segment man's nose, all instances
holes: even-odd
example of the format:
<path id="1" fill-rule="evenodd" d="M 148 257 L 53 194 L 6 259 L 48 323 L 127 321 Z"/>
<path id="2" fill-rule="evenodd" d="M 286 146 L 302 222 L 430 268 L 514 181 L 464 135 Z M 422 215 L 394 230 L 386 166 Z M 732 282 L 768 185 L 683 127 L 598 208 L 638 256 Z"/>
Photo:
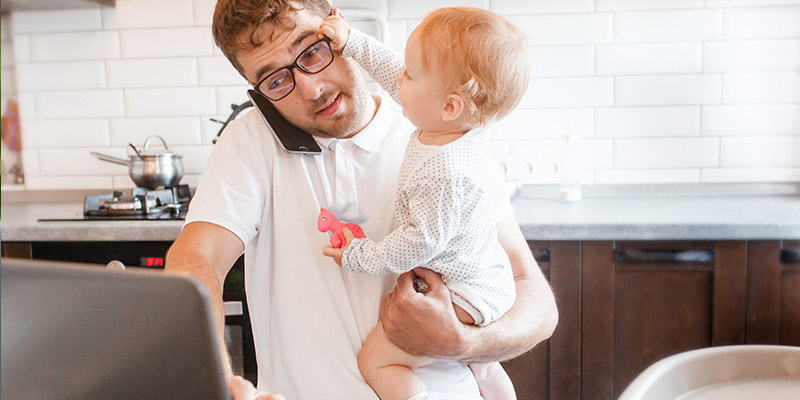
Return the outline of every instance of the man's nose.
<path id="1" fill-rule="evenodd" d="M 302 71 L 294 70 L 295 90 L 300 92 L 303 98 L 312 100 L 318 98 L 324 90 L 324 83 L 316 74 L 309 74 Z"/>

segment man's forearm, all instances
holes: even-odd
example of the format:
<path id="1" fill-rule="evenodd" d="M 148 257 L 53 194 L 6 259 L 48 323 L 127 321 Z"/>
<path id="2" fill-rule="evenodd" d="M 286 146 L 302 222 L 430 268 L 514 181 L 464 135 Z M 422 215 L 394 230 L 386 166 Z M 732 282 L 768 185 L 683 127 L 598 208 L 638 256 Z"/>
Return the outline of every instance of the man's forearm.
<path id="1" fill-rule="evenodd" d="M 515 219 L 512 217 L 498 224 L 498 237 L 511 262 L 516 284 L 516 301 L 512 308 L 501 318 L 485 327 L 465 326 L 459 341 L 461 345 L 461 359 L 467 361 L 497 361 L 513 358 L 524 353 L 551 336 L 558 320 L 558 314 L 552 290 L 533 257 Z"/>
<path id="2" fill-rule="evenodd" d="M 393 343 L 410 354 L 442 359 L 465 361 L 497 361 L 515 357 L 529 350 L 539 343 L 549 338 L 555 328 L 558 316 L 552 291 L 537 264 L 514 218 L 510 218 L 498 224 L 498 239 L 509 257 L 514 275 L 516 290 L 516 301 L 510 310 L 499 319 L 486 326 L 480 327 L 461 323 L 454 312 L 450 293 L 439 275 L 432 271 L 420 268 L 399 277 L 395 289 L 385 297 L 380 317 L 386 334 Z M 424 279 L 430 288 L 426 293 L 417 293 L 413 284 L 415 274 Z"/>
<path id="3" fill-rule="evenodd" d="M 165 263 L 166 270 L 178 272 L 186 272 L 200 279 L 208 290 L 214 318 L 214 326 L 218 345 L 221 351 L 221 355 L 226 374 L 228 376 L 232 375 L 231 359 L 227 351 L 225 340 L 225 322 L 224 305 L 222 299 L 222 288 L 218 278 L 212 267 L 201 260 L 197 259 L 186 253 L 184 249 L 174 247 L 168 252 Z"/>
<path id="4" fill-rule="evenodd" d="M 550 337 L 557 323 L 557 313 L 550 288 L 546 281 L 531 281 L 527 279 L 517 280 L 517 299 L 513 308 L 498 320 L 484 327 L 466 325 L 462 342 L 464 349 L 460 360 L 467 362 L 475 361 L 479 362 L 502 361 L 519 356 Z"/>
<path id="5" fill-rule="evenodd" d="M 231 359 L 227 351 L 225 340 L 225 316 L 222 295 L 222 283 L 226 274 L 232 264 L 231 257 L 241 252 L 236 241 L 230 241 L 228 234 L 209 224 L 199 224 L 195 223 L 187 226 L 167 253 L 165 265 L 165 270 L 188 273 L 200 279 L 208 290 L 214 317 L 214 327 L 226 375 L 232 375 Z"/>

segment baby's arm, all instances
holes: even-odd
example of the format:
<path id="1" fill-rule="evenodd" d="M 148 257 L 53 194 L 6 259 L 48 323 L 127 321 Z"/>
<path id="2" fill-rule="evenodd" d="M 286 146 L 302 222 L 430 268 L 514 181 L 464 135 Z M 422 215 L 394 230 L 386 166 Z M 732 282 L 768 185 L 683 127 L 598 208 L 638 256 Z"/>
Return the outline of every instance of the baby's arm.
<path id="1" fill-rule="evenodd" d="M 397 229 L 390 233 L 379 242 L 366 239 L 355 239 L 342 254 L 341 265 L 345 269 L 377 276 L 390 272 L 397 273 L 407 272 L 416 267 L 425 265 L 447 248 L 453 237 L 458 234 L 461 208 L 465 201 L 463 189 L 445 178 L 437 178 L 430 175 L 426 175 L 415 178 L 409 177 L 405 185 L 404 196 L 407 200 L 408 215 L 406 221 L 401 221 Z"/>
<path id="2" fill-rule="evenodd" d="M 376 39 L 355 29 L 351 29 L 337 8 L 333 15 L 329 16 L 320 27 L 320 32 L 331 38 L 332 49 L 342 51 L 342 57 L 350 57 L 359 63 L 367 72 L 395 101 L 399 102 L 398 98 L 399 86 L 396 79 L 405 69 L 404 59 L 401 53 L 390 48 Z"/>

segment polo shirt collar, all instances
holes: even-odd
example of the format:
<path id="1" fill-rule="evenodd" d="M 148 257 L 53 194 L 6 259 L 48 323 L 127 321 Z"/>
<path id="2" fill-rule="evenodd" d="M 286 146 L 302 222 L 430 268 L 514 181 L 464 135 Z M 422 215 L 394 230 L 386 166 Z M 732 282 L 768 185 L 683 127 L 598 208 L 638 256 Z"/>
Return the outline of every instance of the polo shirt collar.
<path id="1" fill-rule="evenodd" d="M 368 152 L 372 152 L 376 150 L 384 140 L 389 131 L 392 124 L 390 98 L 384 96 L 380 96 L 380 103 L 377 111 L 372 120 L 363 130 L 351 138 L 347 139 L 336 139 L 332 138 L 316 137 L 317 142 L 322 146 L 332 149 L 335 142 L 339 141 L 344 142 L 348 141 Z"/>

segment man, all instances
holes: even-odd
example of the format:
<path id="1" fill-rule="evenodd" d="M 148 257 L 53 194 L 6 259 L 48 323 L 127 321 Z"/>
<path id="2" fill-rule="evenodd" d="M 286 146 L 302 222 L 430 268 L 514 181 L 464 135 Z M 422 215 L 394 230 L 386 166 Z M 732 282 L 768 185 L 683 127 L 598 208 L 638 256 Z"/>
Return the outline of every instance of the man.
<path id="1" fill-rule="evenodd" d="M 413 273 L 380 277 L 352 273 L 339 268 L 320 251 L 329 238 L 315 229 L 320 206 L 346 208 L 367 219 L 362 226 L 369 237 L 379 240 L 394 228 L 392 206 L 397 184 L 397 174 L 412 126 L 388 105 L 389 100 L 369 94 L 357 63 L 334 52 L 318 34 L 319 26 L 331 10 L 327 0 L 219 0 L 212 29 L 218 45 L 239 72 L 268 99 L 287 120 L 313 134 L 323 151 L 319 156 L 290 154 L 282 149 L 257 113 L 251 112 L 232 122 L 214 148 L 187 217 L 187 224 L 167 256 L 167 269 L 188 271 L 205 282 L 214 300 L 220 342 L 224 330 L 220 285 L 236 258 L 245 253 L 246 286 L 259 368 L 258 389 L 285 394 L 290 399 L 375 399 L 375 395 L 360 375 L 357 363 L 358 350 L 380 316 L 389 339 L 407 352 L 441 359 L 417 371 L 430 390 L 439 393 L 441 399 L 480 399 L 474 378 L 462 361 L 490 361 L 514 358 L 550 336 L 558 319 L 551 290 L 538 269 L 512 215 L 497 223 L 499 240 L 511 260 L 517 288 L 517 302 L 502 319 L 482 328 L 461 324 L 455 315 L 449 292 L 437 274 L 420 268 L 415 271 L 431 288 L 423 295 L 413 290 Z M 239 377 L 231 377 L 228 384 L 236 398 L 252 398 L 256 391 Z"/>

